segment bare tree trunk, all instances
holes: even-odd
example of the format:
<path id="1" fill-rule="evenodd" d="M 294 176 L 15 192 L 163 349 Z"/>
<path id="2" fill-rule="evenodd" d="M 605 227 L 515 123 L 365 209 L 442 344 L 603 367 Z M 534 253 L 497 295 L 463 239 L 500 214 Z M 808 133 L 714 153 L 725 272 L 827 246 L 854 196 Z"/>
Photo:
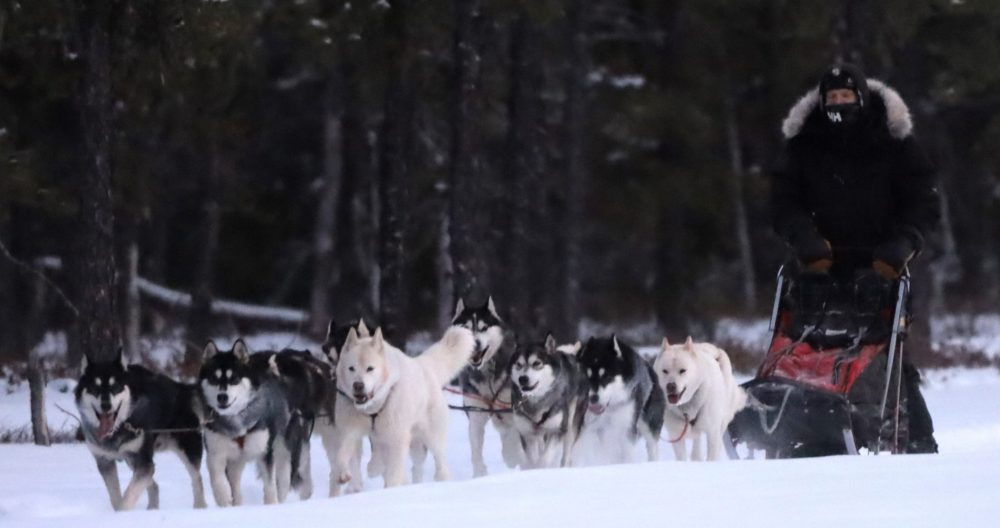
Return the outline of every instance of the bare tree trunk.
<path id="1" fill-rule="evenodd" d="M 36 445 L 47 446 L 51 444 L 45 413 L 45 394 L 46 376 L 42 362 L 38 356 L 35 346 L 45 332 L 45 315 L 47 286 L 42 278 L 44 271 L 40 265 L 35 264 L 37 275 L 31 280 L 31 294 L 26 321 L 25 340 L 22 346 L 27 356 L 27 378 L 29 386 L 30 405 L 33 437 Z"/>
<path id="2" fill-rule="evenodd" d="M 449 202 L 450 218 L 448 223 L 451 260 L 453 268 L 452 292 L 453 297 L 448 304 L 453 304 L 456 297 L 483 296 L 484 283 L 487 279 L 482 244 L 476 244 L 476 240 L 482 238 L 478 230 L 477 216 L 482 213 L 478 199 L 481 187 L 479 166 L 476 157 L 476 136 L 473 112 L 474 99 L 479 90 L 477 68 L 478 60 L 476 47 L 472 41 L 472 27 L 474 14 L 478 9 L 478 0 L 454 0 L 455 20 L 452 43 L 452 58 L 450 114 L 451 135 L 449 176 L 450 184 L 447 188 Z"/>
<path id="3" fill-rule="evenodd" d="M 218 248 L 221 213 L 218 201 L 219 169 L 219 155 L 214 140 L 209 147 L 209 164 L 201 179 L 202 219 L 199 236 L 201 250 L 197 262 L 192 294 L 192 303 L 188 321 L 185 343 L 184 373 L 193 375 L 202 361 L 202 354 L 205 344 L 210 337 L 212 317 L 211 308 L 213 296 L 215 260 Z"/>
<path id="4" fill-rule="evenodd" d="M 407 30 L 409 0 L 396 0 L 387 14 L 385 38 L 389 76 L 385 98 L 385 114 L 381 134 L 378 195 L 379 209 L 379 274 L 380 286 L 379 305 L 380 323 L 387 336 L 402 344 L 405 337 L 405 264 L 404 241 L 407 169 L 407 141 L 409 136 L 411 102 L 409 80 L 409 56 Z"/>
<path id="5" fill-rule="evenodd" d="M 330 303 L 331 276 L 335 265 L 334 253 L 335 233 L 342 182 L 343 156 L 342 117 L 339 102 L 339 87 L 337 81 L 332 81 L 327 90 L 327 100 L 325 104 L 322 188 L 316 216 L 316 224 L 314 232 L 314 252 L 315 266 L 311 293 L 310 326 L 310 334 L 317 338 L 325 335 L 326 328 L 331 316 Z"/>
<path id="6" fill-rule="evenodd" d="M 35 445 L 46 446 L 51 445 L 50 433 L 48 428 L 45 410 L 45 395 L 46 377 L 43 364 L 33 349 L 29 354 L 29 359 L 27 371 L 27 378 L 29 386 L 30 406 L 33 437 Z"/>
<path id="7" fill-rule="evenodd" d="M 441 207 L 438 216 L 438 243 L 436 259 L 436 272 L 438 309 L 437 318 L 438 329 L 444 329 L 449 325 L 453 316 L 452 311 L 455 305 L 454 268 L 451 251 L 450 224 L 449 207 Z M 442 192 L 441 200 L 443 204 L 448 203 L 446 193 Z M 447 184 L 440 182 L 438 187 L 442 187 Z"/>
<path id="8" fill-rule="evenodd" d="M 729 188 L 735 223 L 734 228 L 740 256 L 740 268 L 742 276 L 742 289 L 743 311 L 748 314 L 753 312 L 756 304 L 756 285 L 752 249 L 743 190 L 743 184 L 745 176 L 742 154 L 739 123 L 734 96 L 731 89 L 728 89 L 724 99 L 727 143 L 730 158 L 731 176 Z"/>
<path id="9" fill-rule="evenodd" d="M 580 292 L 583 216 L 589 183 L 589 176 L 585 159 L 584 132 L 586 124 L 587 91 L 586 86 L 589 64 L 586 36 L 588 2 L 584 0 L 570 0 L 567 16 L 569 20 L 568 34 L 570 54 L 566 77 L 565 124 L 566 144 L 565 153 L 566 217 L 564 223 L 566 240 L 564 284 L 562 291 L 562 317 L 559 325 L 560 333 L 572 339 L 577 336 L 581 302 Z"/>
<path id="10" fill-rule="evenodd" d="M 539 180 L 543 171 L 543 157 L 540 145 L 543 139 L 539 131 L 543 126 L 540 94 L 544 86 L 537 57 L 536 31 L 527 13 L 521 11 L 511 24 L 509 68 L 510 90 L 507 109 L 508 125 L 504 161 L 504 171 L 506 180 L 508 221 L 502 261 L 506 276 L 503 302 L 507 307 L 511 326 L 535 338 L 550 324 L 545 319 L 546 314 L 536 314 L 532 311 L 544 303 L 544 294 L 537 285 L 531 282 L 531 270 L 549 267 L 533 262 L 532 256 L 542 254 L 544 247 L 539 243 L 536 210 L 545 209 L 535 203 L 540 193 L 531 191 L 543 188 Z"/>
<path id="11" fill-rule="evenodd" d="M 140 256 L 138 244 L 133 237 L 127 248 L 125 305 L 122 309 L 125 313 L 125 352 L 127 358 L 139 359 L 140 349 L 141 304 L 137 282 Z"/>
<path id="12" fill-rule="evenodd" d="M 95 0 L 78 5 L 78 29 L 83 61 L 83 72 L 79 91 L 81 166 L 78 174 L 79 218 L 75 257 L 76 277 L 79 282 L 77 305 L 84 316 L 77 321 L 79 347 L 93 361 L 112 360 L 122 342 L 116 303 L 114 248 L 114 212 L 111 186 L 112 164 L 111 81 L 110 36 L 112 21 L 112 2 L 108 0 Z"/>

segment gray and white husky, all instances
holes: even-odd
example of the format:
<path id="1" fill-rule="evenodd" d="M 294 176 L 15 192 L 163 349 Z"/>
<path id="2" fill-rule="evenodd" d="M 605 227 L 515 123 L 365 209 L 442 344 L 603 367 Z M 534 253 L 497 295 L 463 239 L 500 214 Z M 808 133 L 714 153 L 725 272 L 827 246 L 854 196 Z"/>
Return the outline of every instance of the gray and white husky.
<path id="1" fill-rule="evenodd" d="M 556 457 L 561 449 L 561 459 L 558 465 L 565 467 L 572 465 L 573 450 L 582 426 L 587 406 L 588 386 L 574 356 L 560 351 L 553 335 L 548 335 L 543 343 L 518 344 L 509 368 L 513 385 L 512 394 L 513 424 L 519 435 L 525 454 L 525 469 L 556 467 Z"/>
<path id="2" fill-rule="evenodd" d="M 93 455 L 108 492 L 112 507 L 116 510 L 133 509 L 144 491 L 148 494 L 148 509 L 156 509 L 159 504 L 159 488 L 154 479 L 153 452 L 168 449 L 176 452 L 190 475 L 196 509 L 206 507 L 200 468 L 203 451 L 199 421 L 193 409 L 196 391 L 194 387 L 182 384 L 137 365 L 126 365 L 120 348 L 115 359 L 105 362 L 90 362 L 84 357 L 81 377 L 75 389 L 75 402 L 81 417 L 81 427 L 87 446 Z M 133 471 L 133 477 L 122 494 L 115 463 L 123 459 Z"/>
<path id="3" fill-rule="evenodd" d="M 476 350 L 468 366 L 463 369 L 460 375 L 460 384 L 463 394 L 463 406 L 478 410 L 467 411 L 472 464 L 474 477 L 488 474 L 483 456 L 486 424 L 490 421 L 501 437 L 503 460 L 508 467 L 515 468 L 523 462 L 524 455 L 519 436 L 512 423 L 512 418 L 509 412 L 512 386 L 509 369 L 513 346 L 505 346 L 505 332 L 504 323 L 497 313 L 493 300 L 490 296 L 486 303 L 477 307 L 466 306 L 461 299 L 457 302 L 452 325 L 465 328 L 473 332 L 476 342 Z"/>
<path id="4" fill-rule="evenodd" d="M 624 463 L 631 462 L 635 444 L 640 436 L 644 439 L 649 461 L 658 461 L 658 443 L 664 421 L 665 397 L 651 365 L 646 361 L 630 346 L 613 335 L 609 338 L 590 338 L 578 353 L 577 358 L 589 384 L 589 404 L 582 434 L 589 440 L 595 441 L 595 454 L 611 454 L 611 462 Z"/>
<path id="5" fill-rule="evenodd" d="M 240 483 L 243 469 L 248 462 L 256 463 L 259 476 L 263 482 L 264 504 L 271 504 L 283 501 L 290 486 L 291 476 L 291 457 L 285 436 L 291 419 L 291 409 L 285 387 L 279 377 L 274 355 L 252 354 L 242 340 L 237 340 L 230 351 L 220 352 L 214 343 L 209 342 L 204 353 L 205 361 L 199 373 L 200 392 L 205 418 L 205 444 L 207 451 L 207 462 L 214 499 L 219 506 L 230 506 L 243 504 Z"/>

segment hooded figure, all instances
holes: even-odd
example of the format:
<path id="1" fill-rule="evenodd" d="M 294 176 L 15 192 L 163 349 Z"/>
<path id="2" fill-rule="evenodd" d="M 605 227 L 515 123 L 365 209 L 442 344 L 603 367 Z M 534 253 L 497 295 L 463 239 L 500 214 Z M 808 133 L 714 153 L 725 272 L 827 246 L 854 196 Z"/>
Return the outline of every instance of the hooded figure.
<path id="1" fill-rule="evenodd" d="M 896 91 L 881 82 L 867 79 L 857 67 L 847 64 L 831 67 L 823 77 L 818 88 L 811 90 L 792 107 L 782 126 L 786 144 L 774 176 L 772 191 L 774 229 L 790 245 L 799 261 L 810 270 L 846 276 L 861 268 L 873 268 L 887 279 L 895 279 L 910 260 L 920 252 L 926 235 L 935 228 L 939 219 L 939 201 L 932 169 L 912 135 L 913 126 L 908 108 Z"/>
<path id="2" fill-rule="evenodd" d="M 804 312 L 815 311 L 806 305 L 828 284 L 831 276 L 839 280 L 862 280 L 873 277 L 885 284 L 898 278 L 909 261 L 921 251 L 925 238 L 939 222 L 939 199 L 932 168 L 912 135 L 913 126 L 907 106 L 896 91 L 879 81 L 867 79 L 858 67 L 843 63 L 829 68 L 816 89 L 810 90 L 792 107 L 781 128 L 786 141 L 774 177 L 772 192 L 773 221 L 776 232 L 789 244 L 804 272 L 799 283 Z M 904 362 L 904 382 L 907 386 L 910 436 L 907 452 L 937 452 L 932 421 L 919 390 L 919 374 L 913 366 Z"/>

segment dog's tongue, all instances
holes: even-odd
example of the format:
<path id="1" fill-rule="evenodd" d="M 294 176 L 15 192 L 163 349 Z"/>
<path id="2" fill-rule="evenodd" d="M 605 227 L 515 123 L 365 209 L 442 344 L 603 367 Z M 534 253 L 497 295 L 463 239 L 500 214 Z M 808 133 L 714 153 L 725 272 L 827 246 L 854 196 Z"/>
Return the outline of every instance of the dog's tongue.
<path id="1" fill-rule="evenodd" d="M 107 437 L 112 433 L 115 423 L 115 418 L 114 413 L 98 413 L 99 424 L 98 433 L 99 438 L 103 439 Z"/>
<path id="2" fill-rule="evenodd" d="M 603 413 L 605 409 L 603 406 L 596 404 L 590 404 L 588 408 L 590 412 L 592 412 L 596 414 L 601 414 Z"/>
<path id="3" fill-rule="evenodd" d="M 676 404 L 679 400 L 680 395 L 678 394 L 668 394 L 667 397 L 668 401 L 672 404 Z"/>

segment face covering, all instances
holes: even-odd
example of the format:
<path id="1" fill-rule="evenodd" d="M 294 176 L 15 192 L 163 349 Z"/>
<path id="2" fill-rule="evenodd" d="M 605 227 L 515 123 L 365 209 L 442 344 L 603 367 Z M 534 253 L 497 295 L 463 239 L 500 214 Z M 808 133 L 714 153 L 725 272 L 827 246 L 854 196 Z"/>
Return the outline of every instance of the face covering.
<path id="1" fill-rule="evenodd" d="M 826 116 L 829 122 L 835 126 L 843 126 L 846 128 L 854 124 L 859 120 L 861 107 L 858 103 L 851 103 L 847 104 L 826 105 L 825 110 Z"/>

